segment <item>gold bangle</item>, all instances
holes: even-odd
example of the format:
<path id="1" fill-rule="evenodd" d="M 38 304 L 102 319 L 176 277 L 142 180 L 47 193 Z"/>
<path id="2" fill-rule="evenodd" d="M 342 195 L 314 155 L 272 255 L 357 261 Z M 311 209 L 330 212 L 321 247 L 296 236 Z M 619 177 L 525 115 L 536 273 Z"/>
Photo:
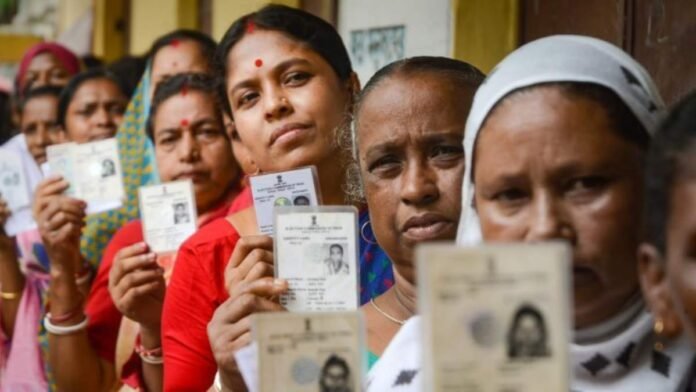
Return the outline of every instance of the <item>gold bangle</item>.
<path id="1" fill-rule="evenodd" d="M 17 299 L 21 297 L 21 292 L 0 292 L 0 298 L 4 300 L 12 300 Z"/>

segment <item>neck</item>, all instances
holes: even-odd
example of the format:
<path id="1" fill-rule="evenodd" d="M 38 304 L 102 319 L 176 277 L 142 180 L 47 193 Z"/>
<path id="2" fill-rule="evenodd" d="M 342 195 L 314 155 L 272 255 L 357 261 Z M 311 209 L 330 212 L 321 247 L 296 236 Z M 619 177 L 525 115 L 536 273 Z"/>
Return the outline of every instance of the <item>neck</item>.
<path id="1" fill-rule="evenodd" d="M 415 314 L 417 310 L 417 288 L 414 282 L 410 281 L 401 274 L 397 268 L 393 268 L 395 281 L 394 285 L 390 291 L 392 292 L 395 300 L 398 307 L 402 309 L 406 319 L 409 318 Z"/>
<path id="2" fill-rule="evenodd" d="M 216 199 L 210 202 L 205 205 L 197 205 L 198 213 L 200 217 L 207 213 L 213 211 L 222 205 L 223 203 L 236 197 L 239 192 L 239 188 L 236 184 L 236 181 L 234 184 L 229 186 L 225 192 Z"/>

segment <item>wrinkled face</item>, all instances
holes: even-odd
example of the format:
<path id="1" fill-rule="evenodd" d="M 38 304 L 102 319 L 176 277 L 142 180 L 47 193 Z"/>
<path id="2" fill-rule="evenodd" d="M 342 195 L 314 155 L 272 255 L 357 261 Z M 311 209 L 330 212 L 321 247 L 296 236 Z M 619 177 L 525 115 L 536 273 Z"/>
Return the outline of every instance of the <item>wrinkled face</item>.
<path id="1" fill-rule="evenodd" d="M 210 73 L 210 68 L 208 60 L 204 58 L 198 43 L 192 40 L 175 40 L 173 43 L 158 50 L 155 55 L 152 63 L 151 74 L 150 97 L 152 97 L 155 88 L 157 84 L 177 74 L 186 73 Z"/>
<path id="2" fill-rule="evenodd" d="M 543 334 L 541 328 L 537 319 L 529 314 L 524 314 L 518 321 L 517 327 L 513 336 L 514 342 L 519 351 L 517 352 L 523 355 L 533 353 L 538 346 L 543 343 Z"/>
<path id="3" fill-rule="evenodd" d="M 277 171 L 309 165 L 319 165 L 327 161 L 334 165 L 337 152 L 335 141 L 336 128 L 342 124 L 350 98 L 350 90 L 339 79 L 328 63 L 318 54 L 305 45 L 274 31 L 256 30 L 243 37 L 230 51 L 227 58 L 226 92 L 233 114 L 237 132 L 258 168 L 263 171 Z"/>
<path id="4" fill-rule="evenodd" d="M 461 185 L 464 168 L 464 157 L 462 143 L 466 119 L 474 94 L 474 88 L 465 89 L 445 77 L 424 73 L 416 76 L 394 75 L 384 80 L 371 91 L 361 105 L 357 120 L 358 149 L 360 170 L 370 214 L 370 221 L 377 240 L 404 277 L 414 283 L 413 264 L 413 250 L 417 243 L 440 240 L 451 240 L 455 238 L 460 212 Z"/>
<path id="5" fill-rule="evenodd" d="M 190 179 L 193 183 L 198 211 L 204 212 L 215 205 L 229 190 L 234 181 L 238 178 L 239 170 L 232 153 L 229 140 L 226 136 L 220 112 L 216 106 L 216 101 L 208 94 L 198 91 L 191 91 L 187 93 L 173 96 L 161 103 L 155 114 L 153 126 L 153 135 L 156 158 L 160 176 L 163 182 Z"/>
<path id="6" fill-rule="evenodd" d="M 674 307 L 684 329 L 696 346 L 696 178 L 691 178 L 685 181 L 679 181 L 673 187 L 670 204 L 671 208 L 670 215 L 667 223 L 666 244 L 667 250 L 666 254 L 667 274 L 672 299 Z M 689 159 L 691 165 L 696 165 L 696 154 Z"/>
<path id="7" fill-rule="evenodd" d="M 573 268 L 575 327 L 580 328 L 594 325 L 618 313 L 638 290 L 636 252 L 640 236 L 643 150 L 620 137 L 611 127 L 606 112 L 599 104 L 584 98 L 568 98 L 555 87 L 537 87 L 506 99 L 488 118 L 478 137 L 474 158 L 475 203 L 485 241 L 519 241 L 532 242 L 559 239 L 568 241 L 573 247 Z"/>
<path id="8" fill-rule="evenodd" d="M 21 117 L 20 128 L 25 137 L 28 149 L 37 164 L 40 165 L 46 162 L 46 148 L 51 145 L 66 142 L 67 138 L 65 133 L 57 122 L 58 101 L 58 97 L 47 95 L 31 98 L 25 105 Z"/>
<path id="9" fill-rule="evenodd" d="M 114 137 L 120 124 L 121 124 L 128 100 L 116 83 L 109 79 L 91 79 L 81 84 L 75 92 L 68 106 L 65 121 L 66 130 L 70 140 L 79 143 L 84 143 Z"/>
<path id="10" fill-rule="evenodd" d="M 67 85 L 71 75 L 52 53 L 48 52 L 44 52 L 37 55 L 31 60 L 24 77 L 20 84 L 24 89 L 41 87 L 42 86 L 57 86 L 61 87 Z"/>

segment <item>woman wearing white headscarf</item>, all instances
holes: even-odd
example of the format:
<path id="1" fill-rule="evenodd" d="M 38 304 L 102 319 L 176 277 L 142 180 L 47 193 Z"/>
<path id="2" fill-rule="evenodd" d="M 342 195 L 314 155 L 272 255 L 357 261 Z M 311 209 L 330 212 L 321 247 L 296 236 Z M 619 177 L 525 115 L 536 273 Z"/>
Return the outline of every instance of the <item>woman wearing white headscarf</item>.
<path id="1" fill-rule="evenodd" d="M 572 386 L 575 391 L 688 391 L 694 354 L 683 339 L 669 340 L 662 336 L 664 325 L 647 313 L 638 285 L 636 251 L 642 233 L 640 217 L 643 164 L 648 144 L 664 114 L 664 104 L 651 78 L 639 64 L 615 46 L 593 38 L 574 36 L 552 36 L 535 41 L 516 50 L 497 66 L 476 94 L 466 128 L 464 145 L 467 162 L 462 195 L 462 212 L 457 243 L 464 245 L 487 241 L 540 241 L 562 238 L 572 244 L 574 252 L 573 275 L 575 335 L 571 346 Z"/>

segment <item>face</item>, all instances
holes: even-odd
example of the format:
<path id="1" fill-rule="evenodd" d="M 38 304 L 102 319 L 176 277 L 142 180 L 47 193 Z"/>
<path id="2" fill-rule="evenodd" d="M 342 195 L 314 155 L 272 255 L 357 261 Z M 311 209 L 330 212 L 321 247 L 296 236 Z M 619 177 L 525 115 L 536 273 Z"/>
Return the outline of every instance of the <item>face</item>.
<path id="1" fill-rule="evenodd" d="M 223 119 L 226 131 L 231 143 L 233 154 L 236 160 L 245 174 L 253 174 L 257 172 L 257 168 L 246 146 L 242 143 L 234 123 L 230 117 L 225 112 Z"/>
<path id="2" fill-rule="evenodd" d="M 541 329 L 536 318 L 528 314 L 527 314 L 520 317 L 514 333 L 514 339 L 515 343 L 522 353 L 528 353 L 533 352 L 536 347 L 541 343 L 543 338 Z"/>
<path id="3" fill-rule="evenodd" d="M 51 145 L 65 142 L 67 138 L 64 132 L 57 121 L 57 114 L 58 98 L 50 95 L 44 95 L 29 100 L 25 105 L 21 117 L 20 127 L 22 132 L 25 136 L 28 149 L 35 161 L 40 165 L 46 162 L 46 148 Z"/>
<path id="4" fill-rule="evenodd" d="M 582 98 L 568 98 L 554 87 L 538 87 L 505 100 L 491 115 L 480 132 L 476 146 L 474 167 L 475 205 L 479 215 L 484 241 L 518 241 L 533 242 L 557 239 L 568 241 L 573 247 L 574 312 L 576 329 L 594 325 L 614 315 L 623 308 L 638 289 L 636 261 L 636 251 L 640 234 L 643 152 L 636 146 L 618 136 L 611 126 L 606 113 L 598 103 Z"/>
<path id="5" fill-rule="evenodd" d="M 48 85 L 61 87 L 67 85 L 71 75 L 52 53 L 48 52 L 44 52 L 39 54 L 32 59 L 28 67 L 24 78 L 21 82 L 22 88 L 34 88 Z"/>
<path id="6" fill-rule="evenodd" d="M 122 121 L 127 103 L 127 99 L 116 84 L 108 79 L 91 79 L 79 86 L 68 106 L 65 121 L 67 134 L 72 141 L 79 143 L 84 143 L 113 137 Z"/>
<path id="7" fill-rule="evenodd" d="M 347 386 L 348 382 L 348 376 L 345 370 L 342 366 L 337 365 L 333 365 L 326 368 L 322 378 L 322 382 L 324 390 L 332 392 L 334 391 L 339 392 L 346 391 Z"/>
<path id="8" fill-rule="evenodd" d="M 460 189 L 464 167 L 462 142 L 466 118 L 472 101 L 474 90 L 461 88 L 445 78 L 422 73 L 419 77 L 391 76 L 375 88 L 362 103 L 357 126 L 359 162 L 367 203 L 370 207 L 370 220 L 377 240 L 404 277 L 414 283 L 413 264 L 413 248 L 420 242 L 455 239 L 460 212 Z"/>
<path id="9" fill-rule="evenodd" d="M 158 83 L 171 77 L 177 74 L 186 73 L 209 73 L 210 69 L 208 61 L 203 57 L 198 43 L 192 40 L 176 40 L 171 44 L 162 48 L 156 52 L 153 60 L 151 74 L 151 84 L 149 94 L 151 98 Z"/>
<path id="10" fill-rule="evenodd" d="M 204 212 L 213 207 L 228 191 L 232 183 L 239 175 L 239 170 L 232 154 L 230 144 L 223 127 L 221 116 L 212 97 L 199 91 L 191 91 L 185 95 L 181 94 L 169 98 L 160 105 L 154 117 L 153 135 L 157 162 L 160 176 L 163 182 L 190 179 L 193 183 L 198 211 Z"/>
<path id="11" fill-rule="evenodd" d="M 321 169 L 322 163 L 328 162 L 334 166 L 337 149 L 334 142 L 336 129 L 343 121 L 351 96 L 349 85 L 341 83 L 330 65 L 318 54 L 304 45 L 277 32 L 258 30 L 243 37 L 233 48 L 227 57 L 226 94 L 231 106 L 237 131 L 260 171 L 278 171 L 313 164 Z"/>
<path id="12" fill-rule="evenodd" d="M 342 261 L 343 257 L 343 253 L 341 249 L 337 247 L 332 247 L 330 250 L 330 257 L 332 261 L 338 262 Z"/>

